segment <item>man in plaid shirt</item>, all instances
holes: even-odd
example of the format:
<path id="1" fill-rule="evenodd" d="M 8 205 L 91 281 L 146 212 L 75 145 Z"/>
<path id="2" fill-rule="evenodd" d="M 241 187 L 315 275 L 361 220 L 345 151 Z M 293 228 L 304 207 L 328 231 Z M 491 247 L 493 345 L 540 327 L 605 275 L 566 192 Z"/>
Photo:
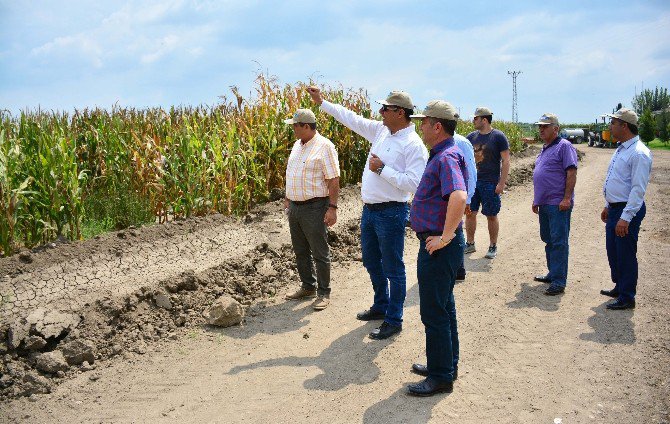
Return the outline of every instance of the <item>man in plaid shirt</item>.
<path id="1" fill-rule="evenodd" d="M 464 157 L 454 141 L 458 115 L 450 103 L 440 100 L 430 101 L 423 113 L 410 116 L 414 118 L 421 118 L 421 129 L 424 141 L 430 148 L 429 159 L 412 203 L 410 216 L 411 226 L 421 241 L 417 261 L 417 273 L 419 288 L 421 318 L 425 328 L 427 365 L 413 364 L 412 371 L 426 377 L 424 381 L 408 386 L 409 395 L 428 396 L 441 392 L 451 392 L 458 373 L 459 346 L 455 305 L 453 291 L 457 271 L 463 260 L 464 239 L 461 219 L 464 213 L 467 197 L 467 171 Z"/>
<path id="2" fill-rule="evenodd" d="M 283 121 L 293 126 L 294 133 L 298 139 L 294 144 L 289 157 L 286 172 L 286 192 L 285 205 L 288 215 L 292 244 L 302 285 L 297 291 L 285 297 L 295 300 L 317 296 L 312 306 L 316 310 L 324 310 L 330 302 L 330 252 L 327 240 L 327 226 L 333 226 L 337 219 L 337 201 L 339 193 L 339 178 L 340 172 L 337 152 L 332 142 L 318 133 L 316 129 L 316 117 L 310 109 L 297 109 L 292 118 Z M 316 277 L 314 271 L 314 263 L 316 263 Z"/>

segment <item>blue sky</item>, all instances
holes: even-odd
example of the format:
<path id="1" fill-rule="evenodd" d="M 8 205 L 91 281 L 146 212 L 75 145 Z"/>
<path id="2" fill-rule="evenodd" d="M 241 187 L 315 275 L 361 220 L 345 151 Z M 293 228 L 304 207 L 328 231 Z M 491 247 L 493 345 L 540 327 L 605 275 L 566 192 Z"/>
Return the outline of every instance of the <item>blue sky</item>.
<path id="1" fill-rule="evenodd" d="M 394 88 L 408 91 L 419 108 L 432 99 L 445 99 L 458 107 L 465 118 L 479 105 L 489 105 L 497 119 L 511 120 L 512 82 L 507 70 L 522 70 L 517 83 L 519 121 L 534 121 L 544 112 L 555 112 L 563 122 L 591 122 L 598 115 L 610 111 L 619 101 L 628 107 L 637 89 L 670 85 L 670 1 L 482 1 L 455 2 L 451 1 L 237 1 L 43 1 L 20 2 L 0 0 L 0 108 L 16 113 L 26 108 L 69 110 L 86 107 L 199 105 L 217 103 L 221 94 L 232 98 L 229 86 L 238 86 L 245 97 L 251 93 L 258 70 L 274 75 L 283 83 L 307 82 L 311 77 L 322 83 L 366 89 L 372 100 L 385 97 Z"/>

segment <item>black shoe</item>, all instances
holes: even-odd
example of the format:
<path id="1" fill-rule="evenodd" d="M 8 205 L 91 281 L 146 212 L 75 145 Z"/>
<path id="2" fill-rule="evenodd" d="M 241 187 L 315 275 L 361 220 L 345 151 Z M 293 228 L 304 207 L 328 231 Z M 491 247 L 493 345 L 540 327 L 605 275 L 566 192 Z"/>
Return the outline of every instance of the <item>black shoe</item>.
<path id="1" fill-rule="evenodd" d="M 613 302 L 606 305 L 606 309 L 617 310 L 634 309 L 635 307 L 635 302 L 634 300 L 628 301 L 622 301 L 618 299 L 617 300 Z"/>
<path id="2" fill-rule="evenodd" d="M 553 296 L 564 293 L 565 289 L 564 287 L 556 286 L 553 285 L 546 289 L 545 293 L 544 294 L 549 296 Z"/>
<path id="3" fill-rule="evenodd" d="M 551 283 L 551 279 L 547 277 L 549 276 L 543 275 L 539 275 L 534 277 L 534 281 L 536 281 L 544 283 Z"/>
<path id="4" fill-rule="evenodd" d="M 372 331 L 369 335 L 370 338 L 379 340 L 386 339 L 395 334 L 400 332 L 402 329 L 402 325 L 393 325 L 388 323 L 384 321 L 379 328 Z"/>
<path id="5" fill-rule="evenodd" d="M 416 384 L 412 384 L 408 386 L 408 394 L 415 396 L 420 396 L 424 397 L 431 396 L 438 393 L 449 393 L 453 392 L 453 382 L 438 383 L 429 378 L 427 378 L 421 382 Z"/>
<path id="6" fill-rule="evenodd" d="M 369 309 L 358 313 L 356 317 L 359 320 L 365 321 L 376 320 L 380 320 L 385 318 L 385 313 L 373 311 L 372 309 Z"/>
<path id="7" fill-rule="evenodd" d="M 614 289 L 610 290 L 601 290 L 600 293 L 602 295 L 608 296 L 614 298 L 618 298 L 619 294 L 619 292 L 615 290 L 617 289 Z"/>
<path id="8" fill-rule="evenodd" d="M 411 370 L 416 374 L 427 377 L 428 375 L 428 370 L 426 365 L 415 363 L 416 364 L 412 364 L 412 366 Z M 453 377 L 453 381 L 457 380 L 458 376 L 458 367 L 454 367 Z"/>
<path id="9" fill-rule="evenodd" d="M 455 279 L 455 281 L 464 281 L 466 277 L 465 275 L 457 275 Z"/>

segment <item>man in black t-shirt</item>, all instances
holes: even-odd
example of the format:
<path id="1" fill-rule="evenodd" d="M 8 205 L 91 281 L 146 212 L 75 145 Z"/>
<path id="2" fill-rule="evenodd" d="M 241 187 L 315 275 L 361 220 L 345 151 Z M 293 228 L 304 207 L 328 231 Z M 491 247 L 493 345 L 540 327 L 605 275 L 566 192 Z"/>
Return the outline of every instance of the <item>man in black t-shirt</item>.
<path id="1" fill-rule="evenodd" d="M 486 107 L 480 107 L 476 109 L 473 121 L 476 130 L 467 135 L 468 140 L 472 143 L 475 154 L 475 160 L 477 167 L 477 179 L 476 188 L 469 208 L 466 208 L 466 226 L 467 240 L 464 253 L 472 253 L 476 251 L 474 239 L 477 225 L 476 217 L 481 205 L 483 215 L 487 217 L 490 244 L 485 258 L 494 259 L 497 254 L 497 241 L 499 229 L 498 213 L 501 207 L 500 195 L 504 190 L 509 171 L 510 160 L 509 141 L 502 131 L 492 128 L 491 124 L 493 112 Z"/>

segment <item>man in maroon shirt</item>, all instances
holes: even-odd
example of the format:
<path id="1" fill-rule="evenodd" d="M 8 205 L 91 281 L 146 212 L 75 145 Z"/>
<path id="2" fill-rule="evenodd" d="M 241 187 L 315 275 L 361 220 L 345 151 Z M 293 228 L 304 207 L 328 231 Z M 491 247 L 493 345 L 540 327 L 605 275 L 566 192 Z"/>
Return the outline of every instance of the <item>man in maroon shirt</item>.
<path id="1" fill-rule="evenodd" d="M 464 241 L 461 218 L 464 214 L 467 196 L 466 180 L 467 174 L 464 156 L 454 142 L 453 136 L 456 128 L 458 116 L 454 107 L 446 101 L 437 100 L 429 102 L 423 114 L 412 115 L 411 118 L 421 118 L 421 129 L 424 141 L 430 148 L 429 159 L 412 203 L 410 216 L 411 226 L 421 241 L 417 261 L 417 273 L 419 288 L 421 320 L 425 327 L 427 365 L 413 364 L 412 371 L 427 377 L 422 382 L 408 386 L 409 394 L 417 396 L 431 396 L 437 393 L 453 391 L 453 382 L 457 377 L 457 370 L 459 350 L 455 304 L 453 290 L 457 271 L 463 260 Z"/>

